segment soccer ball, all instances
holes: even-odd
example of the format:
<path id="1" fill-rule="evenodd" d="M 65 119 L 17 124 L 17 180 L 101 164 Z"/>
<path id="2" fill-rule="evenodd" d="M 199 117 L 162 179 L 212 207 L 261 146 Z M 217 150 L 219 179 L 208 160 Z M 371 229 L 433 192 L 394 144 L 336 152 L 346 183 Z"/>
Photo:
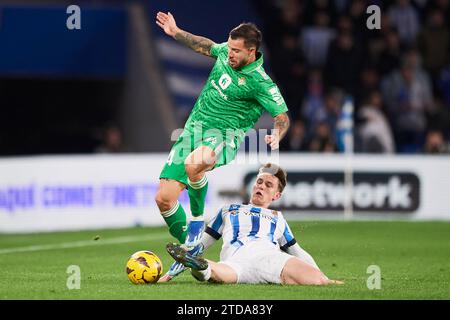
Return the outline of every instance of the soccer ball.
<path id="1" fill-rule="evenodd" d="M 138 251 L 131 256 L 127 262 L 126 266 L 126 270 L 128 277 L 132 283 L 137 284 L 149 284 L 156 283 L 162 275 L 163 269 L 162 263 L 160 259 L 157 255 L 150 251 Z"/>

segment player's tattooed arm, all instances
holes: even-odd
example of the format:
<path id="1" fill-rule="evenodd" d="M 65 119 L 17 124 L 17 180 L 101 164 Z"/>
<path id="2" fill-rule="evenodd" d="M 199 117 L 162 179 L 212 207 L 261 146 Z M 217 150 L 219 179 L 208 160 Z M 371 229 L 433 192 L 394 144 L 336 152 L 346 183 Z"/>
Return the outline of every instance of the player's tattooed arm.
<path id="1" fill-rule="evenodd" d="M 207 56 L 211 56 L 211 48 L 215 43 L 211 40 L 207 38 L 199 36 L 194 35 L 179 28 L 176 24 L 174 16 L 169 12 L 167 14 L 163 12 L 158 12 L 156 18 L 156 24 L 163 29 L 166 34 L 172 37 L 176 40 L 190 48 L 199 53 Z"/>
<path id="2" fill-rule="evenodd" d="M 278 131 L 279 139 L 280 140 L 285 136 L 288 130 L 290 123 L 289 117 L 288 117 L 287 113 L 283 113 L 278 115 L 274 118 L 274 129 Z"/>
<path id="3" fill-rule="evenodd" d="M 287 113 L 283 113 L 274 117 L 274 130 L 273 130 L 271 135 L 266 135 L 265 138 L 265 142 L 270 145 L 271 149 L 274 150 L 278 149 L 280 140 L 285 136 L 289 127 L 290 122 Z"/>
<path id="4" fill-rule="evenodd" d="M 174 38 L 181 43 L 192 49 L 196 52 L 202 54 L 206 56 L 211 56 L 211 48 L 215 43 L 211 40 L 207 38 L 201 36 L 197 36 L 183 30 L 179 30 L 175 35 Z"/>

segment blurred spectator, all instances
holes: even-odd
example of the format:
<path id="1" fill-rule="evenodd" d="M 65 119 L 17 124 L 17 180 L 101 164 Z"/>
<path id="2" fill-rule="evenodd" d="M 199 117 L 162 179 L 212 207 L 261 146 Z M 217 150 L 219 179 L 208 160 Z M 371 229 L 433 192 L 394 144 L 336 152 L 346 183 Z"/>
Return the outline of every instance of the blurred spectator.
<path id="1" fill-rule="evenodd" d="M 358 80 L 359 72 L 361 68 L 362 56 L 362 52 L 359 47 L 355 43 L 352 34 L 348 32 L 344 32 L 339 34 L 337 38 L 332 42 L 329 50 L 325 72 L 327 76 L 327 82 L 330 86 L 342 88 L 347 92 L 351 94 L 355 94 Z"/>
<path id="2" fill-rule="evenodd" d="M 342 14 L 347 11 L 350 4 L 351 0 L 333 0 L 334 5 L 337 13 L 340 14 Z"/>
<path id="3" fill-rule="evenodd" d="M 308 150 L 312 152 L 332 152 L 336 151 L 336 148 L 334 139 L 334 135 L 329 125 L 325 122 L 320 122 L 316 127 L 313 135 L 308 146 Z"/>
<path id="4" fill-rule="evenodd" d="M 424 148 L 424 152 L 428 154 L 438 154 L 447 153 L 449 152 L 449 148 L 445 141 L 444 137 L 441 131 L 433 130 L 427 133 Z"/>
<path id="5" fill-rule="evenodd" d="M 125 152 L 125 148 L 123 145 L 122 134 L 120 130 L 117 126 L 113 125 L 108 125 L 103 132 L 102 139 L 102 143 L 95 150 L 96 153 L 116 153 Z"/>
<path id="6" fill-rule="evenodd" d="M 340 33 L 353 33 L 354 31 L 353 23 L 349 15 L 341 15 L 338 20 L 337 27 L 337 31 Z"/>
<path id="7" fill-rule="evenodd" d="M 379 89 L 380 78 L 378 73 L 375 67 L 371 66 L 366 66 L 360 73 L 358 89 L 355 95 L 355 100 L 357 108 L 363 103 L 365 98 L 374 91 Z"/>
<path id="8" fill-rule="evenodd" d="M 305 25 L 312 25 L 316 22 L 314 20 L 317 13 L 321 11 L 323 12 L 327 12 L 330 18 L 330 25 L 334 25 L 336 23 L 332 19 L 337 16 L 334 4 L 336 0 L 313 0 L 309 1 L 301 1 L 305 3 Z"/>
<path id="9" fill-rule="evenodd" d="M 324 11 L 318 11 L 315 16 L 315 24 L 304 28 L 301 37 L 301 47 L 302 47 L 306 58 L 309 65 L 315 67 L 323 67 L 326 61 L 329 44 L 334 39 L 336 32 L 329 26 L 330 22 L 330 16 Z"/>
<path id="10" fill-rule="evenodd" d="M 341 106 L 343 101 L 343 93 L 341 89 L 337 88 L 332 88 L 327 94 L 325 98 L 325 118 L 322 120 L 327 123 L 333 135 L 335 131 L 337 123 L 340 117 L 341 110 Z"/>
<path id="11" fill-rule="evenodd" d="M 320 86 L 319 84 L 315 89 L 314 87 L 310 88 L 312 95 L 308 96 L 308 98 L 305 102 L 303 110 L 303 116 L 307 126 L 306 136 L 308 141 L 311 140 L 311 137 L 316 134 L 316 128 L 322 123 L 326 123 L 330 131 L 334 134 L 341 107 L 342 94 L 340 90 L 336 89 L 330 90 L 323 98 Z M 319 77 L 320 72 L 317 71 L 311 74 L 312 77 Z M 320 82 L 320 77 L 316 79 Z"/>
<path id="12" fill-rule="evenodd" d="M 367 17 L 366 10 L 369 5 L 366 0 L 352 0 L 349 10 L 349 16 L 351 20 L 352 25 L 356 27 L 353 28 L 353 33 L 357 40 L 361 45 L 365 45 L 368 39 L 369 30 L 366 27 L 366 23 Z"/>
<path id="13" fill-rule="evenodd" d="M 265 6 L 278 9 L 265 10 L 264 22 L 270 21 L 274 29 L 269 31 L 277 45 L 270 48 L 273 70 L 288 103 L 293 119 L 302 119 L 304 135 L 308 150 L 320 151 L 336 149 L 334 135 L 344 93 L 352 96 L 355 103 L 355 114 L 366 120 L 357 127 L 363 138 L 358 150 L 366 152 L 423 152 L 427 132 L 440 131 L 445 142 L 450 140 L 450 0 L 398 0 L 394 1 L 378 0 L 312 0 L 308 1 L 294 0 L 269 0 Z M 381 30 L 370 30 L 366 28 L 367 8 L 371 3 L 381 7 Z M 338 94 L 332 94 L 332 87 L 343 91 Z"/>
<path id="14" fill-rule="evenodd" d="M 397 144 L 400 149 L 404 147 L 409 151 L 413 151 L 417 149 L 422 141 L 426 126 L 426 116 L 425 112 L 432 108 L 432 93 L 431 84 L 425 73 L 420 67 L 413 54 L 406 56 L 401 69 L 393 72 L 382 80 L 382 91 L 386 104 L 388 112 L 391 117 L 395 130 Z"/>
<path id="15" fill-rule="evenodd" d="M 391 72 L 396 69 L 400 66 L 400 58 L 402 53 L 400 41 L 397 31 L 391 30 L 385 34 L 384 47 L 378 60 L 377 67 L 381 75 L 385 75 Z"/>
<path id="16" fill-rule="evenodd" d="M 300 30 L 302 15 L 302 8 L 298 0 L 285 0 L 281 12 L 281 17 L 280 26 L 281 32 L 277 35 L 284 34 L 288 34 L 298 38 Z"/>
<path id="17" fill-rule="evenodd" d="M 411 5 L 410 0 L 397 0 L 395 5 L 391 6 L 388 12 L 389 17 L 393 25 L 398 30 L 400 39 L 402 43 L 409 47 L 413 46 L 418 32 L 420 27 L 419 17 L 414 6 Z"/>
<path id="18" fill-rule="evenodd" d="M 291 126 L 287 135 L 281 142 L 280 147 L 281 151 L 293 151 L 297 152 L 302 151 L 306 151 L 307 149 L 305 138 L 305 126 L 301 120 L 297 119 Z"/>
<path id="19" fill-rule="evenodd" d="M 265 2 L 255 1 L 255 5 L 261 13 L 271 18 L 264 21 L 264 39 L 270 56 L 275 58 L 270 60 L 271 70 L 278 84 L 288 106 L 296 106 L 300 105 L 303 94 L 300 90 L 304 88 L 305 76 L 305 58 L 298 42 L 300 34 L 302 18 L 302 7 L 300 1 L 296 0 L 288 0 L 281 2 L 269 1 Z M 296 110 L 291 108 L 292 117 L 297 117 Z"/>
<path id="20" fill-rule="evenodd" d="M 357 117 L 360 122 L 356 130 L 357 140 L 359 140 L 359 144 L 355 151 L 357 152 L 370 153 L 395 153 L 395 146 L 389 122 L 382 111 L 382 98 L 380 93 L 376 91 L 369 94 L 365 102 L 358 112 Z"/>
<path id="21" fill-rule="evenodd" d="M 449 109 L 450 107 L 450 51 L 449 54 L 448 63 L 447 65 L 441 72 L 438 79 L 438 87 L 443 98 Z"/>
<path id="22" fill-rule="evenodd" d="M 273 72 L 281 89 L 286 102 L 290 106 L 296 106 L 300 105 L 303 94 L 302 90 L 304 87 L 306 69 L 305 66 L 305 59 L 301 50 L 297 45 L 297 38 L 287 34 L 282 37 L 282 44 L 272 51 L 278 57 L 271 64 L 273 68 Z M 293 117 L 297 116 L 296 110 L 291 110 Z"/>
<path id="23" fill-rule="evenodd" d="M 390 16 L 388 15 L 386 11 L 382 11 L 381 14 L 381 28 L 379 31 L 384 37 L 388 32 L 393 31 L 397 31 L 395 26 L 391 20 Z"/>
<path id="24" fill-rule="evenodd" d="M 308 85 L 302 107 L 302 116 L 307 122 L 310 129 L 307 134 L 310 134 L 314 127 L 316 123 L 325 119 L 325 109 L 324 86 L 322 72 L 318 69 L 314 69 L 309 72 L 308 78 Z"/>
<path id="25" fill-rule="evenodd" d="M 448 28 L 450 28 L 450 0 L 436 0 L 436 5 L 438 9 L 442 12 L 443 12 L 445 19 L 447 27 Z"/>
<path id="26" fill-rule="evenodd" d="M 431 73 L 434 79 L 436 77 L 440 69 L 444 67 L 446 62 L 447 56 L 450 46 L 450 32 L 445 23 L 443 13 L 438 10 L 433 10 L 428 14 L 426 26 L 420 33 L 418 37 L 418 45 L 424 60 L 424 65 Z"/>
<path id="27" fill-rule="evenodd" d="M 264 41 L 268 44 L 270 49 L 276 49 L 282 45 L 283 40 L 282 40 L 285 35 L 291 36 L 297 38 L 299 37 L 300 33 L 302 18 L 302 8 L 299 1 L 295 0 L 288 0 L 281 3 L 281 6 L 269 1 L 254 1 L 255 5 L 261 12 L 263 14 L 271 18 L 264 21 Z"/>
<path id="28" fill-rule="evenodd" d="M 354 25 L 363 26 L 365 27 L 366 23 L 367 16 L 366 15 L 366 10 L 369 4 L 368 5 L 367 1 L 361 0 L 353 0 L 351 3 L 349 10 L 349 14 L 352 20 Z"/>
<path id="29" fill-rule="evenodd" d="M 431 100 L 432 92 L 432 83 L 427 71 L 422 67 L 422 59 L 418 51 L 413 49 L 408 51 L 403 57 L 405 64 L 409 65 L 413 69 L 414 73 L 421 85 L 425 86 L 430 90 L 426 92 L 430 94 L 429 95 L 428 99 Z"/>
<path id="30" fill-rule="evenodd" d="M 434 108 L 430 110 L 427 114 L 427 131 L 433 130 L 441 131 L 444 135 L 444 139 L 446 137 L 450 137 L 450 108 L 444 104 L 443 100 L 437 97 L 434 101 Z"/>
<path id="31" fill-rule="evenodd" d="M 442 13 L 444 17 L 444 21 L 448 29 L 449 27 L 450 29 L 450 0 L 435 0 L 431 1 L 427 1 L 426 8 L 427 13 L 431 10 L 437 10 Z"/>

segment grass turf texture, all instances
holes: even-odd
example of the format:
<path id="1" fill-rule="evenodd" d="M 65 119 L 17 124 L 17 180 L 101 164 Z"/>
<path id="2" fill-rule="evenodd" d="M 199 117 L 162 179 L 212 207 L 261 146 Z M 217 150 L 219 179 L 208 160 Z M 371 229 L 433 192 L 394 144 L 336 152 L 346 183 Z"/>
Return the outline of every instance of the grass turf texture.
<path id="1" fill-rule="evenodd" d="M 344 286 L 313 287 L 270 285 L 221 285 L 197 282 L 187 271 L 171 283 L 151 285 L 134 285 L 128 280 L 125 270 L 126 261 L 132 253 L 141 250 L 152 250 L 162 259 L 165 273 L 173 262 L 165 250 L 165 244 L 172 240 L 165 228 L 142 228 L 20 235 L 0 235 L 0 299 L 162 299 L 166 300 L 207 299 L 284 299 L 450 299 L 450 222 L 358 222 L 330 221 L 312 222 L 289 222 L 297 240 L 314 258 L 326 275 L 333 279 L 345 280 Z M 381 268 L 381 290 L 369 290 L 366 284 L 368 277 L 367 269 L 372 264 Z M 78 265 L 81 270 L 81 289 L 69 290 L 66 285 L 69 275 L 66 271 L 69 265 Z M 214 260 L 218 259 L 221 243 L 220 239 L 207 253 L 205 257 Z"/>

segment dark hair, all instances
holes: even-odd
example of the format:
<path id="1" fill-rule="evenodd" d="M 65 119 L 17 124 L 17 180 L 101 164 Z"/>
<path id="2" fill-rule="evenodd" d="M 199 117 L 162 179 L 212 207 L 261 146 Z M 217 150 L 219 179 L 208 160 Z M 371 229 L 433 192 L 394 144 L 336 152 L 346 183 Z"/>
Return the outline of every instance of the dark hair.
<path id="1" fill-rule="evenodd" d="M 268 163 L 259 168 L 259 173 L 269 173 L 273 175 L 278 178 L 279 182 L 279 192 L 283 191 L 286 185 L 287 181 L 287 175 L 286 171 L 276 164 Z"/>
<path id="2" fill-rule="evenodd" d="M 256 47 L 257 52 L 262 42 L 262 35 L 260 31 L 255 24 L 251 23 L 242 23 L 230 31 L 229 36 L 231 39 L 235 40 L 240 38 L 244 39 L 244 43 L 247 48 Z"/>

